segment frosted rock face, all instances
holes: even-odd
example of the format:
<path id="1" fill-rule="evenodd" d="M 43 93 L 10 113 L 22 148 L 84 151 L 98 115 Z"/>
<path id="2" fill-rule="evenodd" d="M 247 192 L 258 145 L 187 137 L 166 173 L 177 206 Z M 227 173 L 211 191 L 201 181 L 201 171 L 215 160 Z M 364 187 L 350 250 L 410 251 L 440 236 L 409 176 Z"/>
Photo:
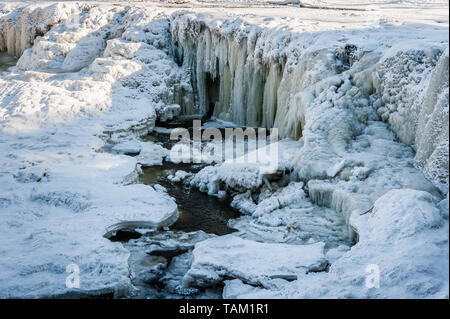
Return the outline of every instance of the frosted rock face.
<path id="1" fill-rule="evenodd" d="M 193 253 L 194 259 L 190 269 L 183 279 L 184 285 L 209 286 L 219 283 L 224 278 L 238 278 L 255 285 L 264 284 L 265 278 L 279 278 L 289 280 L 296 279 L 299 273 L 323 269 L 328 265 L 323 253 L 324 243 L 300 246 L 281 244 L 267 244 L 246 240 L 230 235 L 206 240 L 195 245 Z M 253 260 L 250 265 L 249 260 Z"/>
<path id="2" fill-rule="evenodd" d="M 422 169 L 426 177 L 438 185 L 443 193 L 448 193 L 449 159 L 449 143 L 448 139 L 449 131 L 449 81 L 449 50 L 448 47 L 438 60 L 436 67 L 431 75 L 430 81 L 426 93 L 423 106 L 420 111 L 417 132 L 415 140 L 415 146 L 417 153 L 415 157 L 415 164 Z"/>
<path id="3" fill-rule="evenodd" d="M 418 49 L 413 40 L 399 43 L 389 36 L 391 30 L 384 30 L 389 39 L 377 38 L 379 48 L 375 49 L 371 43 L 360 42 L 359 35 L 343 33 L 342 38 L 358 44 L 346 43 L 325 37 L 324 39 L 252 25 L 241 19 L 226 19 L 212 20 L 207 17 L 193 13 L 176 13 L 171 16 L 171 27 L 174 57 L 183 68 L 192 72 L 191 84 L 198 99 L 189 104 L 180 104 L 185 114 L 206 113 L 214 105 L 213 116 L 243 125 L 269 127 L 279 127 L 280 137 L 303 138 L 305 147 L 298 151 L 296 166 L 302 179 L 335 177 L 332 167 L 337 167 L 350 143 L 370 121 L 386 120 L 402 142 L 414 147 L 418 154 L 415 165 L 445 194 L 448 190 L 448 156 L 446 152 L 448 123 L 448 91 L 448 75 L 446 69 L 446 54 L 437 62 L 447 44 L 430 41 L 426 49 Z"/>
<path id="4" fill-rule="evenodd" d="M 390 191 L 376 201 L 372 212 L 361 216 L 354 216 L 354 224 L 358 225 L 361 236 L 359 242 L 349 250 L 343 246 L 328 251 L 327 256 L 331 261 L 337 257 L 330 267 L 329 272 L 323 272 L 300 275 L 296 281 L 275 284 L 270 287 L 255 287 L 234 279 L 225 283 L 224 296 L 236 298 L 318 298 L 393 298 L 398 295 L 407 298 L 448 298 L 448 235 L 448 220 L 437 207 L 435 198 L 426 192 L 407 189 Z M 379 274 L 378 280 L 370 276 Z"/>
<path id="5" fill-rule="evenodd" d="M 35 38 L 43 35 L 55 25 L 71 17 L 79 12 L 79 6 L 75 4 L 58 3 L 46 6 L 32 5 L 25 5 L 19 8 L 6 6 L 2 8 L 2 12 L 0 15 L 0 51 L 6 51 L 10 54 L 17 57 L 21 56 L 24 51 L 33 45 Z"/>

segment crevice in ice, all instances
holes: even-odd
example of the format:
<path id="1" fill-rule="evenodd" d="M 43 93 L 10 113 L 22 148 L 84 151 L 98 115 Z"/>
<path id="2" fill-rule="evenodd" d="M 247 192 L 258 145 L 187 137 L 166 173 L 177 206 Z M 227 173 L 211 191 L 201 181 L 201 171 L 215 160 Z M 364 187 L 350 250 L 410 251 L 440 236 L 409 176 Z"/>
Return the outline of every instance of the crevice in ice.
<path id="1" fill-rule="evenodd" d="M 216 104 L 219 102 L 220 88 L 220 78 L 219 76 L 213 77 L 210 73 L 206 73 L 206 85 L 205 89 L 207 90 L 206 94 L 207 98 L 206 102 L 208 105 L 208 107 L 205 115 L 207 119 L 211 118 L 213 116 Z"/>

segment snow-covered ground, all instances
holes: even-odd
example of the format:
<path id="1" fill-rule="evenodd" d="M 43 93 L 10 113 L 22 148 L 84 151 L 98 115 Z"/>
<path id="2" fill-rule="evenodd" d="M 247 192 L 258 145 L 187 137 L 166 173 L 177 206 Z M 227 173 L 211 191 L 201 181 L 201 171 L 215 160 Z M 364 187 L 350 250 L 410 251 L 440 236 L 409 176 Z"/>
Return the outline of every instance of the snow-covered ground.
<path id="1" fill-rule="evenodd" d="M 220 80 L 220 99 L 214 110 L 215 118 L 248 126 L 278 127 L 282 138 L 279 147 L 281 168 L 290 174 L 284 179 L 270 180 L 253 167 L 226 163 L 206 168 L 190 178 L 190 184 L 219 197 L 224 190 L 233 198 L 232 205 L 247 215 L 232 222 L 238 233 L 221 238 L 214 237 L 194 243 L 192 265 L 182 280 L 175 270 L 177 285 L 207 287 L 227 278 L 223 297 L 374 298 L 448 298 L 448 1 L 379 1 L 377 5 L 367 5 L 360 1 L 309 1 L 228 1 L 214 3 L 203 1 L 137 1 L 115 6 L 101 1 L 20 3 L 5 1 L 0 4 L 0 50 L 21 57 L 15 66 L 0 75 L 0 289 L 0 297 L 44 297 L 61 295 L 108 294 L 125 297 L 132 289 L 128 264 L 129 252 L 122 244 L 106 239 L 122 228 L 160 228 L 171 225 L 179 216 L 175 202 L 162 189 L 136 183 L 140 165 L 159 165 L 169 152 L 158 145 L 137 139 L 153 129 L 156 120 L 167 121 L 181 113 L 206 113 L 211 98 L 206 74 Z M 66 267 L 74 263 L 80 270 L 80 288 L 66 287 Z M 379 286 L 367 285 L 367 279 L 374 269 L 380 273 Z M 357 243 L 350 248 L 350 238 L 341 238 L 346 227 Z M 226 13 L 219 6 L 228 5 Z"/>

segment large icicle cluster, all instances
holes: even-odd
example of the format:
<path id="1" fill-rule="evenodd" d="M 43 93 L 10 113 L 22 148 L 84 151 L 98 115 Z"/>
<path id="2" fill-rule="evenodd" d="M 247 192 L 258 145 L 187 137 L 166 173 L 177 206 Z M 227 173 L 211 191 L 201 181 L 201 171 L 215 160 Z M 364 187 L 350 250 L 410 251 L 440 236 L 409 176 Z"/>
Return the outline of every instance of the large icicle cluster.
<path id="1" fill-rule="evenodd" d="M 350 142 L 363 131 L 370 121 L 385 120 L 403 142 L 416 148 L 418 154 L 415 163 L 437 187 L 447 194 L 448 189 L 448 157 L 446 151 L 448 122 L 446 112 L 448 74 L 445 67 L 448 55 L 442 53 L 446 45 L 435 42 L 424 50 L 399 47 L 389 50 L 390 42 L 376 49 L 369 44 L 357 46 L 347 39 L 349 35 L 344 32 L 337 40 L 330 40 L 325 48 L 320 35 L 303 35 L 251 25 L 239 19 L 211 20 L 201 15 L 182 12 L 171 15 L 172 38 L 175 59 L 190 73 L 196 100 L 188 104 L 181 103 L 185 113 L 206 113 L 214 106 L 214 117 L 243 125 L 268 127 L 277 127 L 281 137 L 299 138 L 304 135 L 304 149 L 299 151 L 298 166 L 301 179 L 332 177 L 327 170 L 341 162 Z M 361 41 L 358 35 L 353 36 L 355 42 Z M 346 39 L 346 43 L 341 42 L 340 37 Z M 435 69 L 431 81 L 430 73 Z M 429 116 L 436 119 L 429 122 Z M 433 163 L 427 164 L 430 157 Z"/>
<path id="2" fill-rule="evenodd" d="M 224 35 L 211 28 L 206 27 L 202 21 L 194 19 L 188 14 L 182 12 L 174 14 L 171 18 L 171 25 L 175 60 L 191 73 L 191 82 L 197 99 L 189 104 L 184 104 L 184 112 L 190 114 L 206 114 L 215 103 L 213 115 L 217 118 L 243 125 L 273 127 L 275 119 L 277 102 L 277 91 L 281 77 L 282 65 L 274 62 L 267 67 L 262 63 L 261 58 L 255 48 L 258 35 L 257 29 L 249 29 L 250 34 L 234 32 L 234 21 L 228 26 L 233 33 Z"/>
<path id="3" fill-rule="evenodd" d="M 174 54 L 177 61 L 191 76 L 191 82 L 198 100 L 182 109 L 188 113 L 206 113 L 218 96 L 213 115 L 218 118 L 252 126 L 278 127 L 281 136 L 301 140 L 291 163 L 294 171 L 289 178 L 304 181 L 296 186 L 307 192 L 312 203 L 330 208 L 343 214 L 348 225 L 359 241 L 351 250 L 330 250 L 330 260 L 335 260 L 340 276 L 349 278 L 340 292 L 322 291 L 323 295 L 342 296 L 426 296 L 429 288 L 437 297 L 443 294 L 448 277 L 439 275 L 439 269 L 448 270 L 448 250 L 443 251 L 439 239 L 448 244 L 448 237 L 442 236 L 448 227 L 445 207 L 448 186 L 448 74 L 446 68 L 448 57 L 444 33 L 430 37 L 437 32 L 434 28 L 415 29 L 421 32 L 399 42 L 395 34 L 407 31 L 407 27 L 389 27 L 370 30 L 333 33 L 333 38 L 325 33 L 299 35 L 294 32 L 256 26 L 238 18 L 219 19 L 192 13 L 175 13 L 171 18 Z M 280 205 L 286 200 L 279 191 L 269 197 L 275 206 L 262 215 L 257 213 L 267 204 L 256 193 L 267 191 L 258 170 L 242 169 L 240 163 L 233 172 L 240 176 L 232 178 L 241 186 L 250 185 L 247 189 L 239 189 L 225 177 L 233 170 L 228 163 L 206 168 L 198 173 L 190 182 L 203 190 L 220 197 L 225 188 L 233 198 L 232 205 L 252 217 L 246 217 L 235 223 L 241 237 L 272 242 L 288 242 L 293 240 L 289 232 L 280 232 L 279 226 L 294 221 L 289 213 L 302 205 Z M 404 261 L 398 268 L 409 267 L 408 279 L 413 286 L 404 286 L 396 290 L 367 291 L 357 278 L 364 269 L 355 269 L 347 260 L 375 260 L 386 272 L 397 271 L 391 253 L 399 250 L 404 250 Z M 365 241 L 370 233 L 395 232 L 396 223 L 379 225 L 370 218 L 374 205 L 395 215 L 402 215 L 420 225 L 417 238 L 430 232 L 433 244 L 416 253 L 416 235 L 411 232 L 398 241 Z M 297 295 L 312 297 L 319 295 L 312 275 L 298 280 Z M 434 278 L 428 289 L 420 289 L 414 281 L 425 282 L 427 277 L 420 274 L 424 267 L 428 267 Z M 436 224 L 421 220 L 421 209 L 428 205 L 435 212 Z M 383 202 L 380 198 L 403 201 L 406 207 L 418 206 L 409 212 L 399 206 L 391 207 L 392 201 Z M 427 44 L 416 42 L 416 38 L 431 38 Z M 367 41 L 366 32 L 371 32 L 372 41 Z M 333 270 L 326 278 L 332 278 L 337 274 Z M 244 292 L 251 289 L 242 285 L 239 289 Z M 277 190 L 277 181 L 268 186 Z M 443 256 L 436 265 L 435 256 Z M 427 265 L 427 255 L 434 263 Z M 257 192 L 253 181 L 259 181 Z M 205 265 L 203 270 L 207 271 L 211 265 Z M 421 206 L 422 199 L 429 204 Z M 335 259 L 334 253 L 343 257 Z M 262 296 L 271 295 L 265 291 Z"/>

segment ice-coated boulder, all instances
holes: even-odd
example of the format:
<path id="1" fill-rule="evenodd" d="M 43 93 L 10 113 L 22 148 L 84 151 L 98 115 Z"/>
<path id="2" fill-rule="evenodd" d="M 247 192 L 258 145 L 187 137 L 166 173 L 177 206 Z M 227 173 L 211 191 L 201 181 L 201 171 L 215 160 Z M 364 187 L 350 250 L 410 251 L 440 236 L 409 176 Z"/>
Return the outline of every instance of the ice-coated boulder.
<path id="1" fill-rule="evenodd" d="M 227 235 L 206 240 L 197 244 L 193 252 L 194 258 L 192 265 L 184 278 L 184 285 L 201 286 L 212 286 L 227 278 L 236 278 L 255 285 L 262 284 L 266 278 L 274 279 L 279 278 L 287 280 L 295 280 L 298 274 L 303 274 L 310 271 L 321 271 L 328 265 L 323 252 L 324 243 L 317 243 L 309 245 L 295 245 L 268 243 L 261 243 L 244 239 L 231 235 Z"/>

